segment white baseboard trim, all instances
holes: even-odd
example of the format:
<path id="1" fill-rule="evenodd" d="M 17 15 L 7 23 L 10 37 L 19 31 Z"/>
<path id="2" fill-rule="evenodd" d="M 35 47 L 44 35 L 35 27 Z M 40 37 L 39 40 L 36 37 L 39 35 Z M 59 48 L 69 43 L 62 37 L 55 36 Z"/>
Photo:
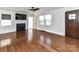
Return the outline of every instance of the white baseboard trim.
<path id="1" fill-rule="evenodd" d="M 42 31 L 45 31 L 51 33 L 57 34 L 63 36 L 65 36 L 65 34 L 53 31 L 45 30 Z M 43 29 L 36 29 L 38 30 L 42 30 Z"/>
<path id="2" fill-rule="evenodd" d="M 4 31 L 0 32 L 0 34 L 10 33 L 13 32 L 17 32 L 14 30 L 10 31 Z"/>

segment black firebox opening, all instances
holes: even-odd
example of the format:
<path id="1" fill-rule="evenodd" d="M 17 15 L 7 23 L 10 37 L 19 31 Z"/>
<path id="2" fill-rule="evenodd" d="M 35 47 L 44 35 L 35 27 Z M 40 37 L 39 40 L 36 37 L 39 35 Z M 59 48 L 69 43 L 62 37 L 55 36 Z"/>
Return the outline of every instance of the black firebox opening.
<path id="1" fill-rule="evenodd" d="M 17 32 L 21 31 L 25 31 L 26 30 L 26 26 L 25 23 L 18 23 L 20 24 L 16 24 L 16 30 Z"/>

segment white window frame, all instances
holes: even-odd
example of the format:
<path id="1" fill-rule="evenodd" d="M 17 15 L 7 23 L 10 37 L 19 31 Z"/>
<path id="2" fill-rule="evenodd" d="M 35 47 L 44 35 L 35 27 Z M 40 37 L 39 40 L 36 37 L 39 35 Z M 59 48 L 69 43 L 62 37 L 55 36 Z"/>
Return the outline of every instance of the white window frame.
<path id="1" fill-rule="evenodd" d="M 45 15 L 45 25 L 51 25 L 51 23 L 52 15 Z M 46 16 L 51 17 L 47 19 L 46 17 L 48 17 Z M 48 22 L 48 23 L 47 24 L 47 22 Z"/>
<path id="2" fill-rule="evenodd" d="M 51 25 L 52 15 L 50 14 L 46 15 L 39 16 L 40 25 L 49 25 L 47 26 Z M 45 17 L 50 16 L 50 18 L 48 19 Z M 40 18 L 44 17 L 43 18 L 43 19 Z M 50 23 L 47 23 L 48 22 Z"/>
<path id="3" fill-rule="evenodd" d="M 44 16 L 39 16 L 40 25 L 44 25 Z"/>

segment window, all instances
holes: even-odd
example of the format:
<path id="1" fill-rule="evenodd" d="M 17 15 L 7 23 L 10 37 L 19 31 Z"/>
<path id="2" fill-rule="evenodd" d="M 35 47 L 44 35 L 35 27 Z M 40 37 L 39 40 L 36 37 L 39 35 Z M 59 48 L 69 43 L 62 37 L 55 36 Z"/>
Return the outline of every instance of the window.
<path id="1" fill-rule="evenodd" d="M 11 26 L 11 15 L 9 14 L 2 14 L 1 26 Z"/>
<path id="2" fill-rule="evenodd" d="M 44 16 L 40 16 L 39 19 L 40 21 L 40 25 L 44 25 Z"/>
<path id="3" fill-rule="evenodd" d="M 76 14 L 69 14 L 69 19 L 76 19 Z"/>
<path id="4" fill-rule="evenodd" d="M 51 15 L 45 15 L 45 21 L 46 25 L 51 25 L 51 17 L 52 19 Z"/>
<path id="5" fill-rule="evenodd" d="M 2 19 L 5 20 L 11 20 L 11 15 L 7 14 L 2 14 Z"/>
<path id="6" fill-rule="evenodd" d="M 51 19 L 52 19 L 51 15 L 46 15 L 42 16 L 39 16 L 40 24 L 41 25 L 51 25 Z"/>

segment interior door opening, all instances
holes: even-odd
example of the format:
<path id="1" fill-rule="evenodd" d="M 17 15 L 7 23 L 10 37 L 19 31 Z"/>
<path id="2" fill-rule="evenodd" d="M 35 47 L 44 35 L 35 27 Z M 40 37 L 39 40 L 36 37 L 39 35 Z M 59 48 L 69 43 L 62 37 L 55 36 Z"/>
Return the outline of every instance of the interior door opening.
<path id="1" fill-rule="evenodd" d="M 28 17 L 28 29 L 33 29 L 33 17 Z"/>

